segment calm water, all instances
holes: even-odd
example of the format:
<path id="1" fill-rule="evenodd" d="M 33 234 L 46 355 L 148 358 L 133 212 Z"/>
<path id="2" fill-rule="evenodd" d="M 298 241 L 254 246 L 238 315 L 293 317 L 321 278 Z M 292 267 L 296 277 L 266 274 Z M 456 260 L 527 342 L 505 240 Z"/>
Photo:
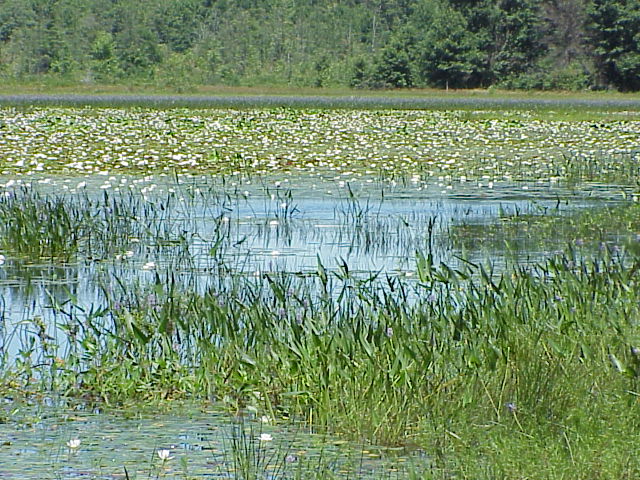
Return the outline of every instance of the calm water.
<path id="1" fill-rule="evenodd" d="M 70 265 L 42 264 L 12 257 L 8 251 L 0 272 L 0 295 L 3 311 L 0 349 L 13 359 L 29 334 L 19 323 L 39 315 L 49 324 L 49 335 L 57 338 L 52 304 L 69 302 L 86 307 L 104 305 L 104 291 L 115 287 L 117 281 L 152 282 L 158 272 L 171 270 L 203 289 L 224 263 L 227 274 L 255 276 L 265 272 L 315 272 L 319 261 L 332 271 L 344 262 L 356 273 L 380 272 L 410 278 L 414 275 L 416 250 L 432 249 L 440 261 L 452 261 L 455 252 L 448 237 L 448 227 L 457 222 L 492 222 L 502 212 L 553 208 L 559 200 L 571 198 L 574 209 L 615 200 L 619 190 L 598 184 L 571 191 L 549 184 L 512 184 L 486 185 L 463 183 L 452 185 L 436 180 L 426 183 L 400 183 L 363 180 L 348 183 L 326 179 L 281 179 L 220 181 L 201 177 L 180 177 L 178 182 L 167 177 L 93 177 L 85 179 L 56 178 L 30 180 L 34 187 L 45 193 L 68 196 L 83 194 L 93 197 L 134 193 L 152 202 L 172 197 L 171 208 L 166 213 L 163 241 L 149 237 L 130 240 L 119 254 L 99 259 L 80 258 Z M 284 469 L 291 472 L 321 458 L 346 478 L 401 478 L 406 464 L 428 465 L 428 459 L 419 452 L 392 452 L 356 445 L 302 431 L 289 423 L 278 427 L 246 417 L 243 424 L 216 411 L 193 407 L 166 413 L 148 411 L 129 418 L 120 415 L 50 406 L 20 406 L 6 399 L 0 424 L 0 478 L 125 478 L 125 467 L 131 478 L 189 478 L 233 478 L 233 439 L 243 438 L 263 459 L 264 478 L 273 478 Z M 217 255 L 212 255 L 212 246 L 222 228 L 225 236 Z M 169 449 L 173 458 L 164 463 L 157 457 L 157 449 Z M 521 252 L 523 258 L 538 258 L 546 252 Z M 67 442 L 78 437 L 81 442 L 78 449 L 68 448 Z M 273 441 L 259 442 L 260 433 L 272 434 Z M 6 192 L 20 186 L 5 179 Z M 169 240 L 183 238 L 181 245 Z M 500 263 L 499 253 L 492 261 Z"/>
<path id="2" fill-rule="evenodd" d="M 316 273 L 320 261 L 330 272 L 346 264 L 352 273 L 365 275 L 375 272 L 411 279 L 414 275 L 416 252 L 431 250 L 438 261 L 455 262 L 456 251 L 449 237 L 449 228 L 456 223 L 486 223 L 494 221 L 500 213 L 538 211 L 554 208 L 559 201 L 571 198 L 571 209 L 617 200 L 621 189 L 602 185 L 591 185 L 578 190 L 568 190 L 553 184 L 533 183 L 484 185 L 476 183 L 447 184 L 436 179 L 430 182 L 383 182 L 366 179 L 349 183 L 327 179 L 292 178 L 222 181 L 206 177 L 119 177 L 97 176 L 86 178 L 60 178 L 30 179 L 29 184 L 40 192 L 70 199 L 83 194 L 91 198 L 126 196 L 141 199 L 142 205 L 153 205 L 162 215 L 137 219 L 143 238 L 124 238 L 121 250 L 100 256 L 82 255 L 72 264 L 46 263 L 12 257 L 10 252 L 3 252 L 6 258 L 0 269 L 0 307 L 3 311 L 0 350 L 15 355 L 22 339 L 15 331 L 19 322 L 39 316 L 54 325 L 51 304 L 65 305 L 72 298 L 74 304 L 87 307 L 105 305 L 104 292 L 117 290 L 121 281 L 143 283 L 153 281 L 158 273 L 172 272 L 193 288 L 204 290 L 220 276 L 220 265 L 226 274 L 256 277 L 269 272 Z M 503 252 L 493 250 L 488 260 L 486 252 L 465 252 L 473 261 L 489 261 L 498 266 L 504 261 Z M 549 251 L 518 251 L 521 261 L 537 261 Z M 11 192 L 27 183 L 4 180 L 4 191 Z M 57 337 L 53 327 L 48 334 Z"/>
<path id="3" fill-rule="evenodd" d="M 345 478 L 396 478 L 412 466 L 428 466 L 428 460 L 422 452 L 403 449 L 387 449 L 347 442 L 338 438 L 304 431 L 291 422 L 282 422 L 278 427 L 250 416 L 230 417 L 209 407 L 195 406 L 178 407 L 169 412 L 129 411 L 128 415 L 41 405 L 17 405 L 6 401 L 1 410 L 6 421 L 0 424 L 0 479 L 104 479 L 125 478 L 125 468 L 130 478 L 234 478 L 234 445 L 241 444 L 245 455 L 254 461 L 260 478 L 280 478 L 304 469 L 316 470 L 319 465 L 329 465 L 332 472 Z M 158 454 L 158 450 L 169 450 L 171 458 L 163 463 Z M 68 447 L 74 438 L 80 441 L 77 448 Z M 259 439 L 270 434 L 269 442 Z"/>

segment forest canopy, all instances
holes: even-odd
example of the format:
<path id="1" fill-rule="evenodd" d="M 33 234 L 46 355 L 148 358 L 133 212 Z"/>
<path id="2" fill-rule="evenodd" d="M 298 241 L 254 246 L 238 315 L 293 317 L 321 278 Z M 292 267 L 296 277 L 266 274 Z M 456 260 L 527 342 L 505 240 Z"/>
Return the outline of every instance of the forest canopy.
<path id="1" fill-rule="evenodd" d="M 575 90 L 592 89 L 640 90 L 640 0 L 144 0 L 0 0 L 0 78 L 17 81 L 51 78 L 72 82 L 116 84 L 147 83 L 179 89 L 199 85 L 243 85 L 348 86 L 362 88 L 396 88 L 403 87 L 553 89 Z"/>

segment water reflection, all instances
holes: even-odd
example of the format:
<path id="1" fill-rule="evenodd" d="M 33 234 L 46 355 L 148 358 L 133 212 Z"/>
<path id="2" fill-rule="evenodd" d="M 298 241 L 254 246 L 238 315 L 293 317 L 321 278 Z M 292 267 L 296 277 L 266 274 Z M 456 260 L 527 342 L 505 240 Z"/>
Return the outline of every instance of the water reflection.
<path id="1" fill-rule="evenodd" d="M 451 244 L 448 231 L 456 223 L 489 223 L 505 213 L 535 209 L 552 209 L 563 199 L 571 198 L 573 208 L 611 200 L 620 189 L 598 186 L 567 190 L 555 184 L 496 183 L 490 187 L 469 183 L 457 185 L 454 190 L 443 190 L 439 182 L 384 182 L 365 179 L 351 183 L 310 178 L 260 179 L 241 178 L 230 181 L 206 177 L 147 177 L 130 181 L 125 177 L 113 181 L 130 187 L 121 192 L 104 193 L 102 178 L 86 177 L 79 192 L 68 191 L 63 198 L 77 210 L 91 209 L 83 218 L 100 219 L 98 232 L 91 235 L 91 244 L 83 245 L 70 263 L 20 258 L 7 251 L 0 272 L 0 296 L 2 300 L 4 333 L 0 341 L 0 348 L 12 358 L 19 351 L 19 336 L 12 334 L 21 323 L 42 317 L 49 336 L 56 338 L 57 329 L 65 325 L 64 305 L 90 309 L 103 309 L 128 290 L 127 286 L 152 284 L 167 276 L 188 288 L 203 293 L 213 284 L 224 285 L 230 276 L 259 277 L 265 273 L 288 272 L 302 275 L 317 272 L 319 261 L 327 270 L 338 272 L 345 264 L 352 274 L 366 276 L 372 273 L 408 278 L 414 275 L 416 252 L 432 252 L 435 261 L 456 262 L 458 253 Z M 497 268 L 508 254 L 527 261 L 537 261 L 545 252 L 535 245 L 517 252 L 495 249 L 483 250 L 482 245 L 467 254 L 472 261 L 482 261 L 488 250 Z M 57 196 L 61 185 L 68 185 L 69 178 L 53 178 L 44 183 L 34 182 L 40 197 Z"/>
<path id="2" fill-rule="evenodd" d="M 94 412 L 78 407 L 71 409 L 58 405 L 18 405 L 8 402 L 0 411 L 10 422 L 0 424 L 0 477 L 4 479 L 45 478 L 89 478 L 98 479 L 131 478 L 244 478 L 239 470 L 239 457 L 252 462 L 258 478 L 305 478 L 324 469 L 335 478 L 404 478 L 409 469 L 419 471 L 429 469 L 429 459 L 423 452 L 409 449 L 367 446 L 304 430 L 294 423 L 287 421 L 274 425 L 270 420 L 266 423 L 251 415 L 231 417 L 206 405 L 189 405 L 175 408 L 168 412 L 158 412 L 151 409 L 117 414 Z M 169 459 L 162 461 L 156 453 L 163 450 L 169 451 Z M 71 442 L 78 443 L 76 448 L 68 447 Z"/>

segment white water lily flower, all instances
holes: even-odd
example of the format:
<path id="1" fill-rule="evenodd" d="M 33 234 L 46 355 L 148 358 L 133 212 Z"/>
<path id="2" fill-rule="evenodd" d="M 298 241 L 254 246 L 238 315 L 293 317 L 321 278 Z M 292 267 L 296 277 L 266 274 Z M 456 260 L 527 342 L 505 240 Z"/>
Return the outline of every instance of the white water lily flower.
<path id="1" fill-rule="evenodd" d="M 272 435 L 271 435 L 267 433 L 262 433 L 259 438 L 260 441 L 265 442 L 272 441 L 273 439 Z"/>
<path id="2" fill-rule="evenodd" d="M 142 270 L 152 270 L 156 268 L 156 266 L 155 262 L 147 262 L 142 266 Z"/>
<path id="3" fill-rule="evenodd" d="M 160 460 L 165 461 L 169 460 L 173 458 L 174 457 L 170 456 L 170 450 L 168 449 L 159 449 L 161 450 L 157 450 L 157 454 L 160 459 Z"/>
<path id="4" fill-rule="evenodd" d="M 73 438 L 75 439 L 70 439 L 66 444 L 70 449 L 74 450 L 78 448 L 79 448 L 80 444 L 81 444 L 81 440 L 77 438 Z"/>

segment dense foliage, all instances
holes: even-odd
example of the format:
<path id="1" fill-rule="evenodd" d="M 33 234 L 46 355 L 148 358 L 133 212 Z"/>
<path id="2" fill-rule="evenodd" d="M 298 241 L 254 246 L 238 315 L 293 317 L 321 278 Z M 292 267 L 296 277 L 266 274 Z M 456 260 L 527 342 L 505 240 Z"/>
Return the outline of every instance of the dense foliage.
<path id="1" fill-rule="evenodd" d="M 9 81 L 48 77 L 66 80 L 103 83 L 142 82 L 183 89 L 199 84 L 328 86 L 347 85 L 368 88 L 416 87 L 427 86 L 461 88 L 498 86 L 549 89 L 615 88 L 625 90 L 640 90 L 640 2 L 633 0 L 330 0 L 149 0 L 143 3 L 131 0 L 0 0 L 0 75 Z"/>

